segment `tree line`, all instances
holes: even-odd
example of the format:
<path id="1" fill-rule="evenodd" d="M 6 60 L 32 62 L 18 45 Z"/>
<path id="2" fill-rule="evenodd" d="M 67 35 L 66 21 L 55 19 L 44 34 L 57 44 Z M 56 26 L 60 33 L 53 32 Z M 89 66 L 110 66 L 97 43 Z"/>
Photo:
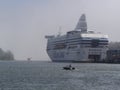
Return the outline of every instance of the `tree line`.
<path id="1" fill-rule="evenodd" d="M 0 60 L 14 60 L 14 56 L 12 52 L 10 50 L 6 51 L 4 51 L 4 50 L 0 48 Z"/>

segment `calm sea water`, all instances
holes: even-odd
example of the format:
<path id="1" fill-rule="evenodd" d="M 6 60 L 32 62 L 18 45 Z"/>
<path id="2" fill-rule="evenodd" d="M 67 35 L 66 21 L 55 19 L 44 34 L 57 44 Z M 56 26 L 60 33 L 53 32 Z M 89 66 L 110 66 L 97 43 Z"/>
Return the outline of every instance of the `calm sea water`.
<path id="1" fill-rule="evenodd" d="M 62 70 L 62 67 L 67 65 L 70 63 L 54 63 L 50 62 L 32 61 L 13 61 L 9 62 L 9 61 L 7 62 L 0 62 L 0 90 L 120 90 L 120 65 L 118 64 L 99 64 L 91 63 L 93 64 L 83 63 L 72 63 L 73 66 L 77 68 L 76 70 L 72 71 L 68 71 Z"/>

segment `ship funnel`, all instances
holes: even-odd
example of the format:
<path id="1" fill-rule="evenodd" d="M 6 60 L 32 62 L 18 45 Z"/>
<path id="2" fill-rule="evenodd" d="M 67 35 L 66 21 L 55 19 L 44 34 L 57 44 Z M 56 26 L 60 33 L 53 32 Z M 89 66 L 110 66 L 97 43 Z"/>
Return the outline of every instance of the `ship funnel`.
<path id="1" fill-rule="evenodd" d="M 75 30 L 81 30 L 81 32 L 87 32 L 87 25 L 85 13 L 84 15 L 83 13 L 79 20 L 76 26 Z"/>

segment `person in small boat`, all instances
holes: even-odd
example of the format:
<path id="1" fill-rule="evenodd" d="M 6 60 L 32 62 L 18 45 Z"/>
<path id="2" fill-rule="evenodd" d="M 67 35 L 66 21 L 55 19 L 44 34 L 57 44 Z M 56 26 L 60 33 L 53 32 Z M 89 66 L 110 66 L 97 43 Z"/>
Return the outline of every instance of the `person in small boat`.
<path id="1" fill-rule="evenodd" d="M 70 65 L 63 67 L 63 69 L 68 70 L 74 70 L 76 68 L 74 67 L 70 64 Z"/>
<path id="2" fill-rule="evenodd" d="M 67 67 L 72 68 L 71 64 Z"/>

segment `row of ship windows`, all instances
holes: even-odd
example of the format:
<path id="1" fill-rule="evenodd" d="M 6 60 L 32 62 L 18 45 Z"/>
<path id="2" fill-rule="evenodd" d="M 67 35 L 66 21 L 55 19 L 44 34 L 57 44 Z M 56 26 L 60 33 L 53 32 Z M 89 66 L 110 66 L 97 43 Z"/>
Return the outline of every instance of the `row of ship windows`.
<path id="1" fill-rule="evenodd" d="M 87 44 L 95 42 L 96 43 L 108 43 L 108 40 L 72 40 L 74 41 L 70 41 L 58 42 L 53 42 L 53 44 L 68 43 L 74 43 L 81 44 L 84 43 L 82 44 L 86 43 L 85 44 L 89 43 Z"/>
<path id="2" fill-rule="evenodd" d="M 65 42 L 55 42 L 52 44 L 64 43 L 71 43 L 84 44 L 88 44 L 94 42 L 92 41 L 74 41 L 70 42 L 72 41 L 69 41 Z M 108 41 L 98 41 L 98 43 L 108 43 Z"/>
<path id="3" fill-rule="evenodd" d="M 48 45 L 55 45 L 68 44 L 88 44 L 95 43 L 104 44 L 108 44 L 108 42 L 68 42 L 64 43 L 52 43 Z"/>
<path id="4" fill-rule="evenodd" d="M 72 45 L 70 46 L 57 46 L 53 47 L 53 50 L 60 49 L 76 49 L 80 47 L 76 45 Z M 79 46 L 82 48 L 86 47 L 87 48 L 100 48 L 107 47 L 105 48 L 109 47 L 107 45 L 105 46 L 100 46 L 94 47 L 89 45 L 85 45 L 81 46 L 83 45 Z M 47 49 L 50 50 L 50 48 Z"/>
<path id="5" fill-rule="evenodd" d="M 56 40 L 56 42 L 64 41 L 68 40 L 66 41 L 78 40 L 90 41 L 91 40 L 102 40 L 106 41 L 104 40 L 108 41 L 108 39 L 106 38 L 95 39 L 89 38 L 66 38 L 68 39 L 60 40 Z"/>
<path id="6" fill-rule="evenodd" d="M 80 44 L 79 45 L 81 44 L 82 45 L 88 45 L 86 44 L 90 45 L 94 43 L 97 43 L 95 42 L 83 42 L 79 43 L 81 42 L 78 42 L 74 43 L 57 43 L 52 45 L 65 45 L 63 44 L 68 45 L 74 45 L 72 44 L 76 45 Z M 108 45 L 108 43 L 106 42 L 100 42 L 96 44 L 103 45 Z"/>
<path id="7" fill-rule="evenodd" d="M 96 40 L 94 41 L 98 41 L 102 42 L 100 41 L 104 42 L 108 42 L 108 40 L 106 39 L 102 40 L 98 39 L 83 39 L 77 38 L 79 39 L 70 39 L 57 41 L 54 41 L 54 43 L 65 42 L 75 42 L 86 41 L 87 42 L 92 41 Z"/>
<path id="8" fill-rule="evenodd" d="M 95 44 L 104 45 L 108 45 L 108 42 L 83 42 L 79 43 L 81 42 L 77 42 L 75 43 L 60 43 L 48 44 L 48 46 L 55 45 L 53 46 L 62 45 L 88 45 Z"/>

